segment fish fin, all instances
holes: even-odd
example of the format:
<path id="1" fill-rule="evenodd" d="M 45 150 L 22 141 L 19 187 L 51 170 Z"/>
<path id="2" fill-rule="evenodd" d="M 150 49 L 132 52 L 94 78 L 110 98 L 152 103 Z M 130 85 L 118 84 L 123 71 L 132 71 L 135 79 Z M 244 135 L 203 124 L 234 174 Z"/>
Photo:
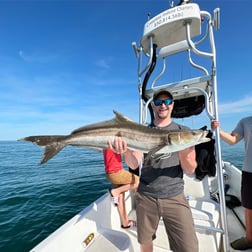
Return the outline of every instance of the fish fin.
<path id="1" fill-rule="evenodd" d="M 136 123 L 134 121 L 129 118 L 114 110 L 113 109 L 113 113 L 116 115 L 116 119 L 122 122 L 130 122 L 128 121 L 133 122 Z"/>
<path id="2" fill-rule="evenodd" d="M 138 124 L 132 120 L 125 116 L 114 110 L 115 117 L 113 119 L 96 123 L 91 124 L 83 126 L 72 131 L 71 134 L 72 135 L 77 134 L 84 131 L 96 128 L 98 129 L 99 128 L 108 127 L 108 128 L 112 126 L 118 125 L 118 127 L 122 125 L 129 124 L 135 123 L 134 124 L 139 126 L 139 124 Z"/>
<path id="3" fill-rule="evenodd" d="M 45 147 L 44 153 L 41 162 L 40 160 L 40 164 L 42 164 L 46 162 L 54 156 L 64 148 L 67 145 L 62 142 L 55 142 L 51 144 L 50 144 Z"/>
<path id="4" fill-rule="evenodd" d="M 151 156 L 160 150 L 168 144 L 161 144 L 163 145 L 159 145 L 151 149 L 147 154 L 145 158 L 145 160 L 151 159 L 150 158 Z"/>
<path id="5" fill-rule="evenodd" d="M 96 128 L 105 127 L 110 127 L 112 125 L 119 125 L 123 123 L 123 124 L 127 122 L 131 121 L 131 120 L 119 113 L 115 111 L 114 112 L 116 116 L 115 118 L 108 120 L 96 123 L 86 125 L 76 129 L 71 132 L 71 135 L 77 134 L 84 131 Z"/>

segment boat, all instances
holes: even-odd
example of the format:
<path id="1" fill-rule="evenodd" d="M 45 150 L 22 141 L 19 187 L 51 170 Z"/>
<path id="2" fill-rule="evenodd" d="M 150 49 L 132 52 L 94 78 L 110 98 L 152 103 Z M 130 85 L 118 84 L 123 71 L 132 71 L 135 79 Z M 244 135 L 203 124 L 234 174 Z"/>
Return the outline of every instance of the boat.
<path id="1" fill-rule="evenodd" d="M 173 117 L 178 119 L 201 115 L 205 111 L 209 123 L 211 119 L 218 119 L 218 106 L 216 56 L 214 33 L 220 26 L 220 8 L 213 9 L 213 15 L 207 11 L 201 10 L 198 4 L 187 0 L 182 0 L 176 6 L 171 0 L 169 8 L 152 17 L 148 16 L 139 45 L 134 41 L 132 45 L 138 62 L 138 67 L 139 115 L 139 123 L 147 125 L 153 116 L 151 105 L 153 93 L 162 89 L 168 90 L 173 94 L 175 103 Z M 211 137 L 213 149 L 212 153 L 208 152 L 207 155 L 214 155 L 214 165 L 199 174 L 184 175 L 185 187 L 185 193 L 192 211 L 197 236 L 199 243 L 199 252 L 223 252 L 233 251 L 229 242 L 244 236 L 245 232 L 244 210 L 240 202 L 241 171 L 231 163 L 222 160 L 220 140 L 218 129 L 217 128 Z M 106 193 L 99 198 L 72 218 L 29 251 L 31 252 L 48 251 L 56 252 L 83 251 L 91 252 L 108 251 L 124 251 L 135 252 L 140 250 L 137 240 L 137 233 L 135 228 L 122 229 L 117 208 L 112 204 L 110 194 Z M 160 220 L 157 232 L 157 237 L 154 241 L 154 252 L 160 252 L 171 251 L 162 219 Z M 185 59 L 191 68 L 190 75 L 182 78 L 180 74 L 173 75 L 173 70 L 167 67 L 167 62 L 172 61 L 173 57 L 180 62 L 181 58 Z M 135 209 L 134 192 L 128 191 L 125 198 L 126 206 L 130 219 L 136 220 Z"/>

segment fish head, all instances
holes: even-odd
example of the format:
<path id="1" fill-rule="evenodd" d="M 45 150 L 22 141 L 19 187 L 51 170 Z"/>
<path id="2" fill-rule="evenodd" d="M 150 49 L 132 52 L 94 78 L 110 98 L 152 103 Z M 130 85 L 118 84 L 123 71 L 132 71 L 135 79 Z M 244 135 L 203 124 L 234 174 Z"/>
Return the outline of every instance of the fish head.
<path id="1" fill-rule="evenodd" d="M 188 147 L 199 144 L 201 143 L 210 141 L 210 138 L 206 137 L 208 133 L 208 131 L 200 130 L 187 130 L 189 131 L 184 131 L 172 132 L 168 134 L 168 137 L 170 144 L 177 145 L 183 145 Z"/>

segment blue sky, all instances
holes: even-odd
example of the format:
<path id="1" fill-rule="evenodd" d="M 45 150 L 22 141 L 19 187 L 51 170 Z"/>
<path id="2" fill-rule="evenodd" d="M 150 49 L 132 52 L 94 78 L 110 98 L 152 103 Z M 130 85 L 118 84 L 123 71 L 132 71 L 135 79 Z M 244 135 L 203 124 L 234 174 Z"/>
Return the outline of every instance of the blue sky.
<path id="1" fill-rule="evenodd" d="M 137 62 L 131 44 L 134 40 L 139 43 L 149 11 L 154 16 L 168 7 L 168 0 L 121 0 L 43 1 L 31 1 L 0 1 L 0 140 L 15 140 L 29 135 L 60 134 L 68 134 L 74 129 L 84 125 L 112 118 L 114 109 L 138 122 Z M 252 41 L 250 21 L 252 3 L 248 0 L 238 1 L 224 0 L 220 1 L 208 0 L 196 1 L 203 10 L 213 13 L 214 8 L 219 7 L 221 11 L 221 29 L 215 33 L 217 56 L 217 70 L 219 101 L 219 116 L 223 130 L 232 130 L 241 117 L 251 115 L 252 105 L 252 92 L 250 76 L 251 70 Z M 203 123 L 209 125 L 209 120 L 199 122 L 199 128 Z"/>

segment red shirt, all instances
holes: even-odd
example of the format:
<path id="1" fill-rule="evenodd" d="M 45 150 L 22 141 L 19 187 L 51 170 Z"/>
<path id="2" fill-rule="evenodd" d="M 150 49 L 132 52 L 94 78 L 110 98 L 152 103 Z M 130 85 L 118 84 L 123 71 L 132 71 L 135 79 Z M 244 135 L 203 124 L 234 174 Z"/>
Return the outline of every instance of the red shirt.
<path id="1" fill-rule="evenodd" d="M 108 173 L 114 173 L 119 171 L 123 169 L 122 161 L 121 156 L 121 155 L 114 152 L 110 149 L 105 149 L 104 151 L 103 149 L 104 162 L 105 168 L 105 172 Z"/>

